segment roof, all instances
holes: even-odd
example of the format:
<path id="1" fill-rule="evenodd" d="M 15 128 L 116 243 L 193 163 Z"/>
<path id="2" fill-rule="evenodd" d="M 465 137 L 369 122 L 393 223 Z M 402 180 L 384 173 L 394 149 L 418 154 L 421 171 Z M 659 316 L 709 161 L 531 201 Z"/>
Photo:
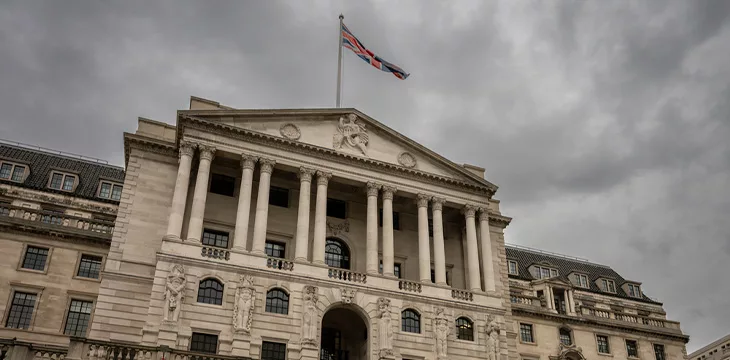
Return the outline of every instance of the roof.
<path id="1" fill-rule="evenodd" d="M 113 200 L 98 198 L 96 195 L 100 179 L 123 183 L 125 172 L 123 168 L 95 161 L 42 151 L 19 146 L 0 143 L 0 159 L 24 164 L 30 166 L 30 174 L 23 183 L 14 182 L 9 180 L 0 180 L 1 183 L 47 192 L 69 195 L 110 203 L 119 203 Z M 65 191 L 51 189 L 47 187 L 48 181 L 52 170 L 66 171 L 79 175 L 79 184 L 73 193 Z"/>
<path id="2" fill-rule="evenodd" d="M 726 345 L 723 349 L 730 347 L 730 334 L 729 334 L 699 349 L 695 351 L 688 355 L 688 358 L 693 358 L 699 356 L 708 351 L 716 348 L 722 345 Z M 727 344 L 723 343 L 728 342 Z"/>
<path id="3" fill-rule="evenodd" d="M 642 293 L 643 298 L 630 297 L 621 287 L 624 283 L 630 283 L 635 284 L 635 282 L 628 281 L 608 266 L 592 263 L 586 260 L 541 251 L 512 245 L 506 245 L 506 259 L 517 261 L 518 267 L 518 275 L 509 275 L 510 278 L 531 281 L 536 280 L 527 269 L 533 264 L 548 263 L 549 267 L 556 268 L 559 274 L 558 278 L 573 283 L 567 276 L 576 271 L 588 275 L 590 288 L 582 290 L 604 295 L 661 305 L 661 303 L 653 300 Z M 614 280 L 617 292 L 615 294 L 602 291 L 595 283 L 600 278 L 605 278 Z"/>

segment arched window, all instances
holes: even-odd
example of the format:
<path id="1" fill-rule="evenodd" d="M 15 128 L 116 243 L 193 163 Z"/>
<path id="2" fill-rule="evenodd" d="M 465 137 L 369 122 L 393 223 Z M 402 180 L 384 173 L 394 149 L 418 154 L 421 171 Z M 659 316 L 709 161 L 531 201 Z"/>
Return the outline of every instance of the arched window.
<path id="1" fill-rule="evenodd" d="M 559 339 L 562 344 L 568 346 L 572 345 L 572 337 L 571 330 L 567 328 L 560 328 L 559 331 Z"/>
<path id="2" fill-rule="evenodd" d="M 456 320 L 457 339 L 463 340 L 474 341 L 473 328 L 473 322 L 467 318 L 461 317 Z"/>
<path id="3" fill-rule="evenodd" d="M 281 289 L 275 288 L 268 291 L 266 296 L 266 300 L 265 311 L 267 312 L 281 314 L 288 314 L 289 295 Z"/>
<path id="4" fill-rule="evenodd" d="M 345 243 L 338 239 L 334 238 L 326 238 L 325 257 L 325 262 L 328 266 L 338 268 L 346 269 L 350 269 L 350 253 L 349 249 Z"/>
<path id="5" fill-rule="evenodd" d="M 402 331 L 406 332 L 417 333 L 421 333 L 420 326 L 420 316 L 415 310 L 407 309 L 402 312 Z"/>
<path id="6" fill-rule="evenodd" d="M 218 305 L 222 305 L 223 293 L 223 286 L 217 279 L 208 278 L 200 282 L 199 286 L 197 302 L 202 303 L 213 304 Z"/>

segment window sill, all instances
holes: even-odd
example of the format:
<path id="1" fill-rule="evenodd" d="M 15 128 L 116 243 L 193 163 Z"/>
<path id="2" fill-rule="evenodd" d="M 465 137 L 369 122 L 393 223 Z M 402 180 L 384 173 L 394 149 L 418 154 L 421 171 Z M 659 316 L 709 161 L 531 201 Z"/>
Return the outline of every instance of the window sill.
<path id="1" fill-rule="evenodd" d="M 101 282 L 101 278 L 93 278 L 74 275 L 72 279 L 77 280 L 87 281 L 94 282 Z"/>
<path id="2" fill-rule="evenodd" d="M 478 345 L 477 341 L 475 340 L 464 340 L 456 338 L 455 339 L 454 337 L 453 342 L 457 343 L 461 343 L 467 345 Z"/>
<path id="3" fill-rule="evenodd" d="M 598 355 L 603 356 L 609 357 L 613 357 L 613 354 L 611 353 L 603 353 L 597 352 Z"/>
<path id="4" fill-rule="evenodd" d="M 219 305 L 213 304 L 197 302 L 196 300 L 195 305 L 196 306 L 200 306 L 212 308 L 219 309 L 224 309 L 224 308 L 223 304 Z"/>
<path id="5" fill-rule="evenodd" d="M 47 266 L 44 270 L 27 269 L 29 268 L 18 267 L 17 271 L 29 272 L 30 273 L 40 274 L 44 275 L 47 274 L 48 268 Z"/>
<path id="6" fill-rule="evenodd" d="M 537 346 L 537 343 L 535 342 L 525 342 L 521 340 L 520 339 L 520 344 L 533 346 Z"/>
<path id="7" fill-rule="evenodd" d="M 289 314 L 284 314 L 269 312 L 264 311 L 263 314 L 265 315 L 278 317 L 283 318 L 289 318 Z"/>

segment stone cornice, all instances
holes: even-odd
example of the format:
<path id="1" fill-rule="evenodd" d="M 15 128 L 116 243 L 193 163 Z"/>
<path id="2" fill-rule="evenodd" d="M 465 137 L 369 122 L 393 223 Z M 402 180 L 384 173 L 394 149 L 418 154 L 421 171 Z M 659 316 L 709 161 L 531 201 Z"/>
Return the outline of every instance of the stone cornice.
<path id="1" fill-rule="evenodd" d="M 504 229 L 505 228 L 511 223 L 512 219 L 513 218 L 505 216 L 498 214 L 489 212 L 489 221 L 491 225 L 497 226 Z"/>
<path id="2" fill-rule="evenodd" d="M 177 147 L 175 143 L 165 141 L 144 136 L 125 132 L 124 137 L 125 163 L 125 167 L 128 163 L 131 149 L 134 148 L 158 154 L 178 158 L 178 154 Z"/>

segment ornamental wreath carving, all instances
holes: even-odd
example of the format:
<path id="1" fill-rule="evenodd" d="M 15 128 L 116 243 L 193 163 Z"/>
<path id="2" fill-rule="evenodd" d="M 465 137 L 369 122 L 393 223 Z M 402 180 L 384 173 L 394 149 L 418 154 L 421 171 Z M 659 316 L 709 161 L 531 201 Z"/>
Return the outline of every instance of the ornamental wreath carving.
<path id="1" fill-rule="evenodd" d="M 444 313 L 444 308 L 436 308 L 435 311 L 436 315 L 434 321 L 435 322 L 434 331 L 436 339 L 436 351 L 437 359 L 442 360 L 448 359 L 447 351 L 448 343 L 448 337 L 450 330 L 449 321 L 447 317 Z"/>
<path id="2" fill-rule="evenodd" d="M 415 157 L 415 156 L 408 152 L 403 152 L 398 155 L 397 160 L 399 164 L 405 167 L 409 168 L 413 168 L 417 165 L 417 161 Z"/>
<path id="3" fill-rule="evenodd" d="M 163 296 L 164 304 L 163 321 L 170 322 L 177 322 L 179 317 L 181 306 L 184 299 L 185 280 L 184 267 L 180 264 L 173 265 L 167 278 L 166 288 Z"/>
<path id="4" fill-rule="evenodd" d="M 499 340 L 500 327 L 496 316 L 492 315 L 488 315 L 487 318 L 486 332 L 487 336 L 487 360 L 498 360 L 499 358 L 500 345 Z"/>
<path id="5" fill-rule="evenodd" d="M 295 124 L 291 123 L 284 123 L 280 128 L 280 134 L 285 138 L 291 140 L 298 140 L 301 136 L 301 132 L 299 128 Z"/>
<path id="6" fill-rule="evenodd" d="M 393 357 L 392 341 L 393 335 L 393 330 L 391 324 L 392 321 L 390 299 L 380 298 L 378 300 L 378 340 L 379 358 L 384 359 L 388 359 Z"/>
<path id="7" fill-rule="evenodd" d="M 302 336 L 301 338 L 302 346 L 318 347 L 317 336 L 317 326 L 319 322 L 319 318 L 316 305 L 318 300 L 318 288 L 313 286 L 305 286 L 303 294 L 303 303 Z"/>
<path id="8" fill-rule="evenodd" d="M 359 150 L 363 155 L 367 156 L 369 137 L 364 123 L 358 120 L 356 114 L 350 114 L 345 117 L 340 117 L 337 130 L 333 137 L 333 145 L 334 149 L 341 149 L 344 144 Z"/>
<path id="9" fill-rule="evenodd" d="M 235 297 L 233 321 L 233 327 L 235 332 L 243 332 L 249 334 L 251 328 L 253 309 L 255 298 L 255 289 L 253 286 L 253 277 L 250 275 L 241 275 Z"/>

